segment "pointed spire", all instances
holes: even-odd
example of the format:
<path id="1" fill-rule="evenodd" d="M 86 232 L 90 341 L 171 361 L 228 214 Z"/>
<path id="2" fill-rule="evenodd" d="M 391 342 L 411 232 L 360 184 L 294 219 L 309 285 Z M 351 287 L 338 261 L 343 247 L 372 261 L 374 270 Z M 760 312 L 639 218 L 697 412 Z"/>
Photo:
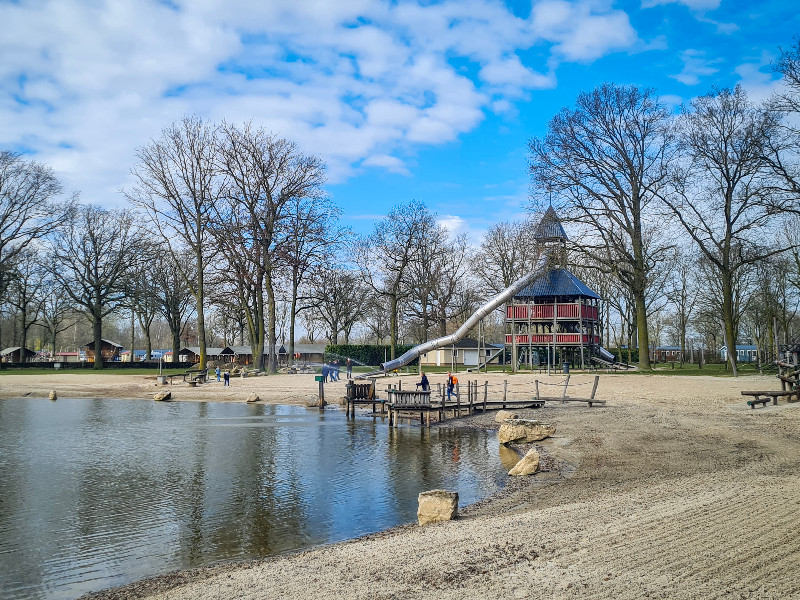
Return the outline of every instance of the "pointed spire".
<path id="1" fill-rule="evenodd" d="M 544 214 L 540 222 L 535 229 L 533 237 L 538 240 L 544 241 L 562 239 L 569 240 L 554 209 L 551 205 Z"/>

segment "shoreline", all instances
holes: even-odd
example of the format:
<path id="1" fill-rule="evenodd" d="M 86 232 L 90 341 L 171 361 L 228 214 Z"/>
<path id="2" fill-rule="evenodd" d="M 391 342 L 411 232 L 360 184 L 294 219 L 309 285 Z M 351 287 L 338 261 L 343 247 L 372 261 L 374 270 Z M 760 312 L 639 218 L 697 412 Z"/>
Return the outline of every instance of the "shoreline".
<path id="1" fill-rule="evenodd" d="M 800 598 L 800 584 L 793 575 L 800 567 L 800 476 L 800 403 L 749 409 L 740 393 L 742 389 L 775 388 L 773 376 L 751 376 L 738 378 L 602 375 L 597 397 L 607 401 L 605 407 L 555 403 L 534 411 L 518 411 L 556 424 L 556 436 L 538 443 L 558 465 L 569 465 L 569 474 L 539 473 L 528 478 L 510 480 L 502 490 L 463 509 L 458 520 L 422 527 L 410 523 L 355 539 L 288 554 L 167 574 L 84 596 L 90 598 L 185 600 L 212 598 L 275 599 L 300 594 L 315 598 L 392 598 L 461 599 L 468 597 L 639 599 L 643 597 L 696 598 Z M 232 392 L 240 402 L 254 389 L 266 403 L 301 404 L 316 383 L 279 376 L 231 381 Z M 63 381 L 60 396 L 77 389 L 104 397 L 119 397 L 125 388 L 142 398 L 156 386 L 122 381 L 111 391 L 105 382 Z M 533 380 L 557 383 L 561 378 L 529 375 L 477 374 L 469 377 L 499 387 L 506 378 L 519 393 L 529 393 Z M 177 400 L 236 401 L 209 386 L 201 397 L 175 385 Z M 443 427 L 486 427 L 494 412 L 444 422 Z M 338 397 L 336 384 L 328 384 L 325 391 L 331 404 Z M 18 387 L 3 385 L 3 396 L 20 396 Z M 581 385 L 593 377 L 575 374 L 571 381 Z M 415 377 L 401 377 L 410 386 Z"/>

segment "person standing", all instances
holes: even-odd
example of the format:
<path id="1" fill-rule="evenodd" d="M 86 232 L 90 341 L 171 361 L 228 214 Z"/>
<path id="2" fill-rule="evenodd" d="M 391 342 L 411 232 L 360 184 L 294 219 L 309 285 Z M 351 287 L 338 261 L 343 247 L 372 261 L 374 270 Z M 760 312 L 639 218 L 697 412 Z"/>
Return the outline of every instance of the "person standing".
<path id="1" fill-rule="evenodd" d="M 458 383 L 458 379 L 449 372 L 448 371 L 447 388 L 447 392 L 448 402 L 452 396 L 451 395 L 455 393 L 455 387 Z"/>
<path id="2" fill-rule="evenodd" d="M 226 369 L 224 373 L 224 386 L 230 386 L 230 375 L 229 370 Z"/>
<path id="3" fill-rule="evenodd" d="M 215 370 L 215 373 L 217 382 L 220 382 L 221 378 L 221 370 L 219 366 L 217 366 Z"/>
<path id="4" fill-rule="evenodd" d="M 323 363 L 321 370 L 321 374 L 323 382 L 327 383 L 330 370 L 330 369 L 327 363 Z"/>
<path id="5" fill-rule="evenodd" d="M 429 382 L 427 377 L 425 373 L 423 371 L 421 374 L 421 381 L 417 384 L 417 388 L 422 387 L 422 391 L 428 391 L 429 389 Z"/>

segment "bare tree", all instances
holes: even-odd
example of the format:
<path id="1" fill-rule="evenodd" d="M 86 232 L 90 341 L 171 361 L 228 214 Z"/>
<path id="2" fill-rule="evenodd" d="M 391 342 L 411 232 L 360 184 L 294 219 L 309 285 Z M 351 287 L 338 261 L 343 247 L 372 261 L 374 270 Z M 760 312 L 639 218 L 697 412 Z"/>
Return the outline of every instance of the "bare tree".
<path id="1" fill-rule="evenodd" d="M 392 209 L 383 220 L 377 223 L 371 235 L 360 239 L 355 255 L 355 259 L 364 278 L 372 289 L 387 300 L 389 312 L 389 330 L 391 359 L 394 359 L 398 337 L 401 303 L 408 297 L 410 289 L 408 278 L 411 265 L 420 246 L 425 224 L 432 216 L 423 202 L 411 201 L 407 204 L 398 206 Z"/>
<path id="2" fill-rule="evenodd" d="M 48 166 L 32 161 L 26 161 L 19 154 L 3 150 L 0 154 L 0 297 L 1 299 L 10 280 L 12 270 L 19 254 L 35 239 L 41 239 L 58 227 L 74 208 L 74 197 L 60 204 L 56 200 L 62 191 L 61 184 Z"/>
<path id="3" fill-rule="evenodd" d="M 125 211 L 108 211 L 95 206 L 85 205 L 80 207 L 66 225 L 63 235 L 57 236 L 53 243 L 54 275 L 73 302 L 80 306 L 92 325 L 95 354 L 95 369 L 103 369 L 103 363 L 101 354 L 103 319 L 112 312 L 125 297 L 125 280 L 135 275 L 131 271 L 132 259 L 138 251 L 137 244 L 139 239 L 130 214 Z"/>
<path id="4" fill-rule="evenodd" d="M 726 89 L 695 99 L 682 116 L 680 127 L 680 147 L 686 163 L 676 172 L 675 194 L 664 195 L 664 200 L 701 252 L 719 285 L 720 323 L 724 328 L 729 360 L 736 375 L 737 312 L 734 286 L 738 272 L 785 250 L 762 242 L 777 239 L 776 230 L 780 220 L 775 208 L 788 203 L 788 196 L 776 197 L 772 167 L 766 156 L 767 143 L 776 131 L 776 122 L 769 110 L 751 104 L 741 86 L 732 90 Z"/>
<path id="5" fill-rule="evenodd" d="M 532 220 L 511 222 L 502 222 L 492 225 L 484 235 L 478 252 L 474 260 L 475 272 L 488 295 L 496 294 L 510 286 L 512 283 L 531 270 L 538 255 L 534 238 L 535 224 Z"/>
<path id="6" fill-rule="evenodd" d="M 27 339 L 30 329 L 39 319 L 45 299 L 45 271 L 37 251 L 32 246 L 24 249 L 17 254 L 7 295 L 10 305 L 15 309 L 19 325 L 17 342 L 23 349 L 27 348 Z"/>
<path id="7" fill-rule="evenodd" d="M 206 367 L 205 306 L 205 276 L 207 264 L 215 254 L 215 248 L 210 242 L 210 228 L 213 209 L 223 190 L 216 164 L 216 143 L 214 129 L 198 117 L 185 117 L 164 130 L 160 138 L 137 150 L 138 165 L 131 171 L 138 183 L 134 189 L 126 192 L 126 196 L 134 205 L 143 209 L 154 229 L 166 243 L 165 247 L 173 257 L 173 262 L 193 295 L 196 309 L 198 344 L 200 348 L 200 369 Z M 191 253 L 194 261 L 190 270 L 184 269 L 185 262 L 178 258 L 186 251 Z"/>
<path id="8" fill-rule="evenodd" d="M 309 284 L 307 294 L 313 306 L 313 312 L 318 321 L 325 325 L 328 339 L 333 344 L 339 344 L 339 335 L 345 333 L 349 339 L 349 332 L 360 314 L 365 301 L 366 287 L 358 273 L 339 268 L 325 268 L 315 273 Z"/>
<path id="9" fill-rule="evenodd" d="M 307 276 L 316 268 L 332 267 L 332 257 L 337 254 L 337 248 L 350 232 L 336 225 L 341 210 L 331 202 L 328 196 L 320 194 L 314 194 L 306 197 L 300 196 L 292 198 L 286 226 L 287 235 L 284 246 L 288 269 L 289 291 L 288 304 L 289 334 L 288 332 L 289 355 L 293 357 L 297 314 L 300 309 L 298 303 L 305 299 L 300 298 L 299 291 Z"/>
<path id="10" fill-rule="evenodd" d="M 74 306 L 62 284 L 52 273 L 46 271 L 43 277 L 43 297 L 38 324 L 46 331 L 45 339 L 51 343 L 53 357 L 55 358 L 57 350 L 57 336 L 67 330 L 73 323 Z"/>
<path id="11" fill-rule="evenodd" d="M 218 159 L 221 172 L 227 177 L 225 211 L 220 215 L 226 226 L 214 228 L 217 239 L 227 247 L 226 259 L 239 261 L 237 268 L 247 286 L 248 327 L 257 367 L 261 361 L 262 353 L 266 341 L 268 361 L 267 372 L 277 372 L 276 349 L 276 282 L 279 269 L 286 264 L 287 244 L 294 234 L 290 226 L 293 205 L 297 199 L 321 198 L 325 167 L 318 157 L 303 155 L 294 143 L 245 124 L 242 128 L 224 123 L 220 129 L 220 142 L 218 146 Z"/>
<path id="12" fill-rule="evenodd" d="M 563 202 L 567 219 L 580 223 L 590 230 L 598 241 L 583 240 L 584 248 L 600 260 L 630 289 L 633 298 L 637 325 L 640 369 L 650 369 L 646 298 L 650 274 L 663 259 L 662 252 L 669 244 L 655 237 L 647 239 L 648 225 L 655 217 L 656 202 L 667 182 L 673 146 L 670 128 L 670 115 L 652 89 L 606 83 L 589 93 L 580 93 L 574 110 L 564 109 L 552 119 L 545 138 L 530 140 L 530 168 L 535 188 L 541 200 L 553 193 Z"/>

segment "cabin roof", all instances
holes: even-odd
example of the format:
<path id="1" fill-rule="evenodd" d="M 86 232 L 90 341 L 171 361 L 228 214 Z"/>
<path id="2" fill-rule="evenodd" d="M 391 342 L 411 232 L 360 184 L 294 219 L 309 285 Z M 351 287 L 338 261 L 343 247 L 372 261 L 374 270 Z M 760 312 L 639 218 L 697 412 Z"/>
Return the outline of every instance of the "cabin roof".
<path id="1" fill-rule="evenodd" d="M 567 240 L 568 238 L 554 209 L 551 205 L 544 214 L 541 220 L 534 231 L 533 237 L 540 240 L 557 239 L 559 238 Z"/>

